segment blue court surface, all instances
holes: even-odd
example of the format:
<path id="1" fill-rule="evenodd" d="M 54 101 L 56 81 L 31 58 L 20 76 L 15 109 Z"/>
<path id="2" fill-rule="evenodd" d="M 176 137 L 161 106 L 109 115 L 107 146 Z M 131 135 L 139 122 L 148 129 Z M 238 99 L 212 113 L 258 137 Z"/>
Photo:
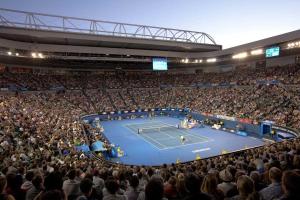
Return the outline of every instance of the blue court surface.
<path id="1" fill-rule="evenodd" d="M 196 159 L 196 157 L 205 158 L 218 155 L 225 151 L 230 152 L 253 147 L 260 146 L 264 144 L 262 140 L 257 138 L 246 136 L 240 136 L 235 134 L 213 129 L 209 127 L 188 129 L 178 129 L 177 127 L 180 122 L 179 118 L 163 117 L 155 117 L 154 119 L 144 118 L 109 121 L 102 122 L 105 131 L 104 133 L 110 142 L 121 147 L 121 150 L 125 151 L 125 156 L 119 158 L 115 158 L 111 161 L 132 165 L 156 165 L 176 163 L 177 159 L 181 162 L 191 161 Z M 180 140 L 182 135 L 185 139 L 185 141 Z"/>

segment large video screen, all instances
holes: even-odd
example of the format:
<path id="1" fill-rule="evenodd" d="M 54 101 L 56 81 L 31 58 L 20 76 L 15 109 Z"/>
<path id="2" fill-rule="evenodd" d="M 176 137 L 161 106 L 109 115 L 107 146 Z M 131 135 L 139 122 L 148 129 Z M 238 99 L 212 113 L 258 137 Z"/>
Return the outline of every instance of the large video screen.
<path id="1" fill-rule="evenodd" d="M 168 58 L 153 58 L 152 61 L 153 66 L 153 70 L 161 71 L 166 70 L 168 70 L 167 59 Z"/>
<path id="2" fill-rule="evenodd" d="M 266 54 L 266 58 L 275 57 L 280 55 L 280 47 L 276 46 L 276 47 L 267 48 L 265 52 Z"/>

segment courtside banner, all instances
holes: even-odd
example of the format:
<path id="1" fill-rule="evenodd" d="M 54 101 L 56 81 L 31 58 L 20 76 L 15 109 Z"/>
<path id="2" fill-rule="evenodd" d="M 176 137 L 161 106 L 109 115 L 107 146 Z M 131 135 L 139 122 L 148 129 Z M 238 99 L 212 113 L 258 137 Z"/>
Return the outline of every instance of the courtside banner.
<path id="1" fill-rule="evenodd" d="M 236 121 L 236 118 L 235 117 L 231 117 L 222 115 L 215 115 L 216 118 L 221 119 L 232 121 Z"/>

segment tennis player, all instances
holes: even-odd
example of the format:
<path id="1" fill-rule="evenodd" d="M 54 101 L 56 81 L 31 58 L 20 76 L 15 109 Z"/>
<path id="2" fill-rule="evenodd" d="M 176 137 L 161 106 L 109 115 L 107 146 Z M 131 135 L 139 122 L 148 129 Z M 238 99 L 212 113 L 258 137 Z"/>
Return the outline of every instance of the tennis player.
<path id="1" fill-rule="evenodd" d="M 184 144 L 186 140 L 186 138 L 182 135 L 181 134 L 180 139 L 182 144 Z"/>

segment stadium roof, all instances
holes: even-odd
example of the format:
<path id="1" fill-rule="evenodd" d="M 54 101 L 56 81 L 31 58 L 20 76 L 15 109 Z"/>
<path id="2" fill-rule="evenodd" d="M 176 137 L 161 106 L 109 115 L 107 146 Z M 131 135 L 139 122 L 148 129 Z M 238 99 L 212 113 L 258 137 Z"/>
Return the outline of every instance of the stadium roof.
<path id="1" fill-rule="evenodd" d="M 249 52 L 258 48 L 263 49 L 269 46 L 276 45 L 282 45 L 287 42 L 300 39 L 300 30 L 295 31 L 231 48 L 222 50 L 222 46 L 216 44 L 213 38 L 206 33 L 150 26 L 120 23 L 44 14 L 12 10 L 0 8 L 0 59 L 2 64 L 21 66 L 30 66 L 81 69 L 114 69 L 121 66 L 125 69 L 151 69 L 151 59 L 154 57 L 167 57 L 173 68 L 185 68 L 190 64 L 197 65 L 204 64 L 210 59 L 225 63 L 231 62 L 232 55 L 247 51 Z M 40 60 L 32 59 L 37 54 L 46 59 Z M 15 52 L 14 56 L 8 56 L 8 52 Z M 188 63 L 188 59 L 196 61 Z"/>
<path id="2" fill-rule="evenodd" d="M 211 36 L 206 33 L 186 30 L 152 26 L 124 23 L 82 18 L 62 16 L 38 13 L 29 12 L 0 8 L 0 23 L 5 26 L 20 27 L 30 29 L 47 30 L 67 32 L 85 33 L 97 35 L 102 35 L 126 37 L 159 40 L 165 40 L 186 42 L 204 44 L 216 44 L 215 40 Z"/>
<path id="3" fill-rule="evenodd" d="M 131 49 L 148 50 L 169 51 L 180 52 L 203 52 L 220 50 L 222 46 L 211 44 L 207 44 L 167 40 L 162 40 L 128 37 L 105 35 L 98 35 L 83 33 L 66 32 L 35 29 L 22 28 L 18 27 L 14 27 L 0 26 L 0 38 L 11 41 L 36 44 L 37 47 L 39 43 L 40 44 L 62 45 L 75 46 L 96 47 L 109 48 Z M 60 51 L 59 45 L 56 50 Z M 44 51 L 48 51 L 45 48 Z"/>

